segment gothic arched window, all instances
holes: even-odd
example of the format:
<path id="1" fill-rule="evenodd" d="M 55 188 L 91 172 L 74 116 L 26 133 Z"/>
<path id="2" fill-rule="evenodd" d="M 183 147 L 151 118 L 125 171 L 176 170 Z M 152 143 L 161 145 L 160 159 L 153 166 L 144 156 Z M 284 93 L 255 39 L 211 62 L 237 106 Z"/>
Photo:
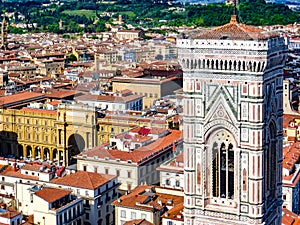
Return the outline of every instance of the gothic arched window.
<path id="1" fill-rule="evenodd" d="M 234 199 L 234 167 L 235 169 L 234 160 L 234 151 L 233 140 L 228 133 L 224 131 L 219 131 L 213 139 L 212 152 L 212 167 L 213 175 L 212 173 L 213 183 L 213 196 L 218 197 L 230 199 Z"/>
<path id="2" fill-rule="evenodd" d="M 277 156 L 276 145 L 276 128 L 273 122 L 269 126 L 269 133 L 268 148 L 266 154 L 266 158 L 265 163 L 266 161 L 266 166 L 267 170 L 266 171 L 267 175 L 264 177 L 266 177 L 267 185 L 266 185 L 269 191 L 270 195 L 271 198 L 275 198 L 276 182 L 277 162 L 276 160 Z"/>

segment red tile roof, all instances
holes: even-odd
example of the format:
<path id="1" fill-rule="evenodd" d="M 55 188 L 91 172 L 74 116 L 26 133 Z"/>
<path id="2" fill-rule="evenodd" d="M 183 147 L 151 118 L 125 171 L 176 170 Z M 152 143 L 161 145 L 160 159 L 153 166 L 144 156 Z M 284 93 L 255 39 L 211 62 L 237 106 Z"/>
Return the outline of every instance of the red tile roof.
<path id="1" fill-rule="evenodd" d="M 32 108 L 22 108 L 21 111 L 30 112 L 36 113 L 49 114 L 56 115 L 57 113 L 57 111 L 53 110 L 38 109 Z"/>
<path id="2" fill-rule="evenodd" d="M 2 173 L 1 171 L 1 175 L 13 177 L 16 177 L 24 179 L 35 180 L 39 180 L 39 177 L 37 176 L 28 175 L 24 174 L 21 173 L 21 170 L 14 171 L 14 170 L 13 166 L 8 166 Z"/>
<path id="3" fill-rule="evenodd" d="M 0 98 L 0 105 L 5 105 L 9 104 L 16 103 L 16 104 L 21 102 L 22 101 L 27 102 L 31 100 L 38 99 L 44 96 L 44 94 L 40 93 L 31 92 L 27 91 L 22 91 L 24 92 L 19 92 L 15 94 L 7 96 L 1 97 Z"/>
<path id="4" fill-rule="evenodd" d="M 145 185 L 143 186 L 139 186 L 134 189 L 130 194 L 126 195 L 124 195 L 117 200 L 116 200 L 111 204 L 116 206 L 136 209 L 155 212 L 156 211 L 160 211 L 164 209 L 164 208 L 168 206 L 168 208 L 176 206 L 183 203 L 183 196 L 161 193 L 163 192 L 158 192 L 154 186 L 149 186 Z"/>
<path id="5" fill-rule="evenodd" d="M 285 208 L 283 208 L 282 225 L 300 225 L 300 216 L 299 216 L 296 214 L 292 212 Z"/>
<path id="6" fill-rule="evenodd" d="M 10 211 L 8 210 L 4 212 L 2 212 L 0 213 L 0 217 L 10 219 L 15 217 L 21 214 L 21 212 L 14 211 Z"/>
<path id="7" fill-rule="evenodd" d="M 297 115 L 283 114 L 283 128 L 288 128 L 290 124 L 290 122 L 295 122 L 296 119 L 300 119 L 300 114 L 299 116 Z"/>
<path id="8" fill-rule="evenodd" d="M 69 90 L 63 89 L 65 90 L 53 90 L 45 95 L 46 97 L 53 98 L 62 99 L 68 97 L 73 96 L 78 92 L 75 90 Z"/>
<path id="9" fill-rule="evenodd" d="M 97 156 L 100 158 L 104 158 L 108 157 L 110 159 L 120 159 L 121 161 L 125 161 L 130 160 L 135 163 L 142 163 L 142 160 L 147 158 L 151 156 L 153 154 L 157 152 L 158 153 L 164 148 L 171 145 L 175 142 L 180 141 L 182 141 L 182 132 L 177 130 L 170 130 L 170 133 L 164 137 L 159 138 L 153 142 L 146 146 L 144 146 L 129 152 L 126 151 L 116 150 L 107 149 L 103 146 L 99 146 L 90 150 L 82 152 L 77 156 L 81 158 L 84 154 L 88 157 L 93 157 Z"/>
<path id="10" fill-rule="evenodd" d="M 276 35 L 273 33 L 268 33 L 256 27 L 238 23 L 235 16 L 232 16 L 231 21 L 228 23 L 222 26 L 215 28 L 203 33 L 197 35 L 191 38 L 198 39 L 215 39 L 220 40 L 218 39 L 235 40 L 253 40 L 266 39 Z"/>
<path id="11" fill-rule="evenodd" d="M 116 177 L 112 175 L 93 173 L 94 172 L 78 171 L 77 172 L 66 175 L 63 177 L 52 179 L 51 182 L 56 184 L 67 185 L 69 186 L 81 188 L 94 190 L 94 189 L 99 187 L 108 182 L 112 179 Z"/>
<path id="12" fill-rule="evenodd" d="M 54 188 L 44 187 L 39 191 L 35 192 L 35 195 L 41 198 L 50 203 L 51 203 L 64 197 L 72 192 L 71 190 L 67 190 Z"/>
<path id="13" fill-rule="evenodd" d="M 283 149 L 283 168 L 288 169 L 286 170 L 291 170 L 295 165 L 298 161 L 300 157 L 300 143 L 298 142 L 296 142 L 289 146 L 285 146 Z"/>
<path id="14" fill-rule="evenodd" d="M 135 220 L 131 220 L 124 223 L 124 225 L 154 225 L 154 224 L 144 219 L 137 219 Z"/>
<path id="15" fill-rule="evenodd" d="M 162 214 L 162 218 L 172 219 L 173 220 L 184 221 L 183 211 L 184 207 L 183 203 L 179 203 L 181 204 L 176 205 L 163 215 Z"/>
<path id="16" fill-rule="evenodd" d="M 51 165 L 49 164 L 26 164 L 20 169 L 22 170 L 26 170 L 40 172 L 41 167 L 50 169 L 51 167 Z"/>

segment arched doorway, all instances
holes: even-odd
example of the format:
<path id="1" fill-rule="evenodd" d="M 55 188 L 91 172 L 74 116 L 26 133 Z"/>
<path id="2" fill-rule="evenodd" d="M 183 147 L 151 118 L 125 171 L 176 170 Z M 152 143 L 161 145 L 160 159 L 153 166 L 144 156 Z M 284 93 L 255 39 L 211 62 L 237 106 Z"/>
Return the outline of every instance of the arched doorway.
<path id="1" fill-rule="evenodd" d="M 40 147 L 36 147 L 34 150 L 34 158 L 36 159 L 40 159 L 41 157 L 41 151 Z"/>
<path id="2" fill-rule="evenodd" d="M 20 144 L 18 144 L 18 155 L 16 156 L 20 157 L 23 156 L 21 157 L 26 157 L 22 154 L 24 154 L 23 151 L 23 146 Z"/>
<path id="3" fill-rule="evenodd" d="M 43 160 L 50 160 L 50 152 L 48 148 L 45 148 L 43 154 Z"/>
<path id="4" fill-rule="evenodd" d="M 64 152 L 60 150 L 58 152 L 59 161 L 59 165 L 63 165 L 65 159 L 64 158 Z"/>
<path id="5" fill-rule="evenodd" d="M 58 159 L 58 153 L 57 149 L 53 149 L 53 161 L 57 161 Z"/>
<path id="6" fill-rule="evenodd" d="M 83 151 L 85 146 L 85 142 L 82 136 L 78 134 L 73 134 L 69 137 L 68 142 L 68 148 L 70 157 L 71 157 L 78 154 Z"/>
<path id="7" fill-rule="evenodd" d="M 26 149 L 26 156 L 24 157 L 28 158 L 31 158 L 32 156 L 32 147 L 31 146 L 27 146 Z"/>

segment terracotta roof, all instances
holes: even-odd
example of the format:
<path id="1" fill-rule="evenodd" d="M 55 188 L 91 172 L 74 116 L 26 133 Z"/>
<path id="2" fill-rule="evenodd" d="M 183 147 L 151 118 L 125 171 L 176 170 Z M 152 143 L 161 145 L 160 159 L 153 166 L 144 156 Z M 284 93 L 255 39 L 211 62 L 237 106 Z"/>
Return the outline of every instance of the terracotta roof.
<path id="1" fill-rule="evenodd" d="M 55 115 L 58 113 L 54 110 L 47 110 L 43 109 L 27 108 L 25 107 L 21 109 L 21 111 L 30 112 L 36 113 L 51 114 Z"/>
<path id="2" fill-rule="evenodd" d="M 27 102 L 31 100 L 38 99 L 39 99 L 44 96 L 44 94 L 32 92 L 25 91 L 23 92 L 19 92 L 15 94 L 7 96 L 1 97 L 0 98 L 0 105 L 6 105 L 14 103 L 20 103 L 22 101 Z"/>
<path id="3" fill-rule="evenodd" d="M 27 170 L 32 171 L 41 172 L 40 170 L 42 166 L 45 169 L 46 168 L 50 169 L 51 167 L 51 165 L 49 164 L 28 164 L 30 163 L 26 164 L 20 169 L 23 170 Z"/>
<path id="4" fill-rule="evenodd" d="M 132 129 L 131 128 L 130 132 L 137 133 L 140 135 L 156 134 L 161 134 L 166 132 L 166 129 L 162 128 L 153 127 L 149 128 L 143 127 L 137 127 Z"/>
<path id="5" fill-rule="evenodd" d="M 8 210 L 4 212 L 0 212 L 0 219 L 1 217 L 4 218 L 10 219 L 15 217 L 21 214 L 21 212 L 14 211 L 10 211 Z"/>
<path id="6" fill-rule="evenodd" d="M 299 170 L 296 170 L 296 171 L 288 176 L 284 176 L 284 174 L 282 178 L 282 183 L 284 187 L 296 187 L 296 186 L 298 183 L 300 179 L 300 174 Z"/>
<path id="7" fill-rule="evenodd" d="M 53 90 L 49 93 L 48 93 L 44 96 L 51 98 L 57 98 L 59 99 L 68 97 L 73 96 L 78 92 L 75 90 L 69 90 L 63 89 L 65 90 Z"/>
<path id="8" fill-rule="evenodd" d="M 124 195 L 117 200 L 116 200 L 111 204 L 119 207 L 123 207 L 137 209 L 147 211 L 153 211 L 151 212 L 160 211 L 167 208 L 166 207 L 170 208 L 183 203 L 183 196 L 174 195 L 170 194 L 167 194 L 156 191 L 156 188 L 153 186 L 142 185 L 144 186 L 139 186 L 134 189 L 130 194 L 126 195 Z"/>
<path id="9" fill-rule="evenodd" d="M 299 216 L 296 214 L 292 212 L 285 208 L 283 208 L 282 225 L 300 225 L 300 216 Z"/>
<path id="10" fill-rule="evenodd" d="M 1 175 L 13 177 L 16 177 L 24 179 L 35 180 L 39 180 L 39 177 L 37 176 L 28 175 L 24 174 L 21 173 L 21 170 L 19 170 L 15 171 L 13 167 L 14 166 L 8 166 L 2 173 L 1 171 Z"/>
<path id="11" fill-rule="evenodd" d="M 56 106 L 60 104 L 61 103 L 63 103 L 59 100 L 53 100 L 53 101 L 46 103 L 51 105 L 53 106 Z"/>
<path id="12" fill-rule="evenodd" d="M 266 39 L 272 36 L 275 36 L 274 33 L 268 33 L 256 27 L 243 24 L 237 22 L 237 20 L 236 16 L 232 16 L 231 21 L 228 23 L 222 26 L 212 29 L 208 31 L 191 37 L 191 38 L 196 39 L 211 39 L 238 40 L 253 40 Z"/>
<path id="13" fill-rule="evenodd" d="M 64 197 L 72 192 L 71 190 L 67 190 L 54 188 L 44 187 L 39 191 L 35 192 L 35 195 L 41 198 L 50 203 L 51 203 Z"/>
<path id="14" fill-rule="evenodd" d="M 108 182 L 112 179 L 116 177 L 112 175 L 93 173 L 94 172 L 78 171 L 77 172 L 66 175 L 63 177 L 52 179 L 51 182 L 57 184 L 66 185 L 79 188 L 90 189 L 94 190 L 94 189 L 99 187 Z"/>
<path id="15" fill-rule="evenodd" d="M 289 146 L 285 146 L 283 149 L 283 165 L 282 163 L 283 168 L 287 169 L 288 170 L 292 170 L 292 169 L 299 160 L 300 158 L 300 144 L 298 141 L 297 143 L 293 143 L 293 144 Z"/>
<path id="16" fill-rule="evenodd" d="M 134 135 L 126 134 L 122 133 L 120 134 L 115 136 L 116 139 L 119 139 L 123 140 L 124 138 L 127 139 L 128 142 L 136 142 L 141 143 L 146 142 L 152 139 L 153 138 L 149 136 L 139 135 L 138 134 Z M 124 143 L 125 145 L 125 142 Z"/>
<path id="17" fill-rule="evenodd" d="M 179 203 L 181 204 L 176 205 L 165 213 L 166 214 L 162 215 L 162 218 L 167 218 L 169 219 L 182 221 L 184 220 L 183 211 L 184 207 L 183 203 Z"/>
<path id="18" fill-rule="evenodd" d="M 99 118 L 98 121 L 102 124 L 106 123 L 104 122 L 111 123 L 117 123 L 115 122 L 116 118 L 120 123 L 120 121 L 124 121 L 125 124 L 131 123 L 135 125 L 141 123 L 147 123 L 162 124 L 166 124 L 166 120 L 162 117 L 157 116 L 159 115 L 154 115 L 154 117 L 147 117 L 145 118 L 136 116 L 122 115 L 118 115 L 115 111 L 113 115 L 106 114 L 105 118 Z"/>
<path id="19" fill-rule="evenodd" d="M 85 155 L 88 157 L 94 157 L 96 156 L 100 158 L 104 158 L 108 157 L 110 159 L 120 159 L 121 161 L 125 161 L 130 160 L 135 163 L 142 163 L 143 160 L 148 158 L 149 157 L 153 154 L 157 153 L 160 154 L 160 151 L 167 146 L 172 145 L 174 142 L 183 140 L 182 139 L 182 132 L 177 130 L 170 130 L 169 134 L 156 140 L 148 145 L 138 148 L 133 151 L 128 152 L 126 151 L 106 149 L 104 146 L 99 146 L 90 150 L 88 150 L 79 154 L 78 156 L 81 157 Z"/>
<path id="20" fill-rule="evenodd" d="M 297 122 L 294 120 L 299 119 L 300 119 L 300 115 L 292 114 L 294 115 L 287 114 L 283 114 L 283 128 L 288 128 L 291 121 L 292 122 Z"/>
<path id="21" fill-rule="evenodd" d="M 131 220 L 124 223 L 124 225 L 154 225 L 154 224 L 144 219 L 137 219 L 135 220 Z"/>

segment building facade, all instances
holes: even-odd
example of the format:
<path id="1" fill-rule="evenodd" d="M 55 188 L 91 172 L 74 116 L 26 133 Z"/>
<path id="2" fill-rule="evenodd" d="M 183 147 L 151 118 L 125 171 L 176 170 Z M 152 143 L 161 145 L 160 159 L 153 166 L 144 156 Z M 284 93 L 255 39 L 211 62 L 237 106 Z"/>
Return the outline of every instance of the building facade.
<path id="1" fill-rule="evenodd" d="M 119 190 L 123 192 L 130 191 L 139 185 L 144 184 L 158 184 L 160 181 L 159 172 L 155 170 L 160 164 L 170 160 L 173 156 L 174 149 L 178 146 L 182 145 L 181 131 L 158 128 L 153 128 L 137 127 L 125 132 L 110 138 L 110 142 L 99 146 L 90 150 L 84 151 L 76 156 L 77 162 L 77 169 L 85 171 L 97 171 L 101 173 L 119 176 L 117 180 L 121 183 Z"/>
<path id="2" fill-rule="evenodd" d="M 143 106 L 145 109 L 150 108 L 153 104 L 154 100 L 158 99 L 165 96 L 170 95 L 175 91 L 182 88 L 182 77 L 178 77 L 174 76 L 174 77 L 160 79 L 144 78 L 130 78 L 116 77 L 112 79 L 113 91 L 115 92 L 126 89 L 130 89 L 133 93 L 144 96 L 143 101 Z"/>
<path id="3" fill-rule="evenodd" d="M 209 224 L 213 225 L 230 224 L 281 224 L 282 166 L 282 91 L 282 80 L 283 68 L 287 53 L 287 47 L 283 38 L 273 33 L 264 32 L 258 28 L 244 25 L 238 22 L 236 16 L 232 16 L 230 23 L 177 41 L 180 62 L 184 71 L 184 84 L 183 88 L 184 104 L 184 128 L 185 218 L 185 224 Z"/>
<path id="4" fill-rule="evenodd" d="M 169 161 L 165 163 L 160 165 L 157 169 L 160 173 L 160 186 L 166 187 L 167 188 L 171 188 L 183 190 L 184 186 L 184 171 L 183 156 L 183 152 L 181 152 L 172 159 Z"/>
<path id="5" fill-rule="evenodd" d="M 77 197 L 71 193 L 73 191 L 54 188 L 44 187 L 18 183 L 16 187 L 17 191 L 16 195 L 20 203 L 18 208 L 26 215 L 34 215 L 34 224 L 50 224 L 57 225 L 70 224 L 74 224 L 83 225 L 83 203 L 82 199 Z"/>
<path id="6" fill-rule="evenodd" d="M 80 212 L 82 224 L 114 224 L 114 208 L 110 204 L 118 198 L 118 189 L 119 185 L 117 177 L 104 174 L 97 173 L 97 171 L 90 172 L 71 170 L 66 170 L 64 166 L 58 167 L 50 164 L 28 163 L 24 161 L 11 161 L 4 158 L 0 158 L 0 178 L 1 182 L 0 189 L 0 193 L 3 203 L 15 206 L 18 210 L 22 210 L 25 215 L 35 214 L 39 212 L 42 214 L 49 214 L 55 220 L 55 209 L 48 213 L 48 210 L 35 210 L 39 208 L 36 201 L 31 202 L 30 195 L 41 189 L 46 187 L 50 188 L 70 191 L 74 197 L 80 199 L 81 208 Z M 69 219 L 78 216 L 73 213 L 73 217 L 69 215 Z M 35 217 L 35 222 L 37 218 L 41 219 L 44 215 Z M 53 191 L 48 194 L 54 196 Z M 43 205 L 47 207 L 47 202 Z M 50 224 L 49 219 L 47 224 Z"/>
<path id="7" fill-rule="evenodd" d="M 94 107 L 80 105 L 66 104 L 60 104 L 56 110 L 51 110 L 43 109 L 44 103 L 37 103 L 38 99 L 45 101 L 45 98 L 41 95 L 37 94 L 33 100 L 38 105 L 40 104 L 41 108 L 34 108 L 24 107 L 20 109 L 2 109 L 0 119 L 0 136 L 2 151 L 2 155 L 12 154 L 26 158 L 53 161 L 60 164 L 68 165 L 70 157 L 86 149 L 94 147 L 98 144 L 97 131 L 97 113 Z M 7 96 L 3 97 L 5 102 L 9 105 L 7 97 L 18 103 L 16 95 L 14 96 Z M 19 105 L 29 103 L 28 99 L 24 100 L 20 100 Z M 23 96 L 27 96 L 27 93 L 23 93 Z"/>
<path id="8" fill-rule="evenodd" d="M 118 93 L 108 93 L 97 95 L 92 95 L 88 94 L 76 97 L 75 100 L 82 103 L 86 104 L 90 106 L 94 106 L 103 109 L 111 111 L 118 110 L 122 111 L 123 110 L 132 110 L 141 111 L 142 109 L 142 102 L 143 96 L 138 95 L 134 94 L 129 90 L 124 90 Z"/>
<path id="9" fill-rule="evenodd" d="M 115 207 L 115 225 L 120 225 L 124 224 L 129 221 L 137 219 L 144 219 L 156 225 L 165 224 L 171 224 L 175 221 L 168 217 L 170 215 L 182 217 L 178 219 L 183 219 L 183 214 L 179 211 L 183 209 L 183 192 L 179 190 L 164 188 L 156 186 L 141 185 L 137 187 L 130 193 L 128 195 L 124 195 L 117 200 L 112 203 Z M 182 225 L 182 221 L 179 223 L 173 223 L 177 225 Z"/>
<path id="10" fill-rule="evenodd" d="M 299 143 L 296 142 L 296 143 L 286 146 L 283 149 L 283 163 L 282 182 L 282 186 L 283 184 L 282 190 L 283 208 L 285 208 L 293 212 L 294 213 L 299 214 L 300 212 L 300 171 L 299 163 L 300 159 L 300 147 Z"/>

